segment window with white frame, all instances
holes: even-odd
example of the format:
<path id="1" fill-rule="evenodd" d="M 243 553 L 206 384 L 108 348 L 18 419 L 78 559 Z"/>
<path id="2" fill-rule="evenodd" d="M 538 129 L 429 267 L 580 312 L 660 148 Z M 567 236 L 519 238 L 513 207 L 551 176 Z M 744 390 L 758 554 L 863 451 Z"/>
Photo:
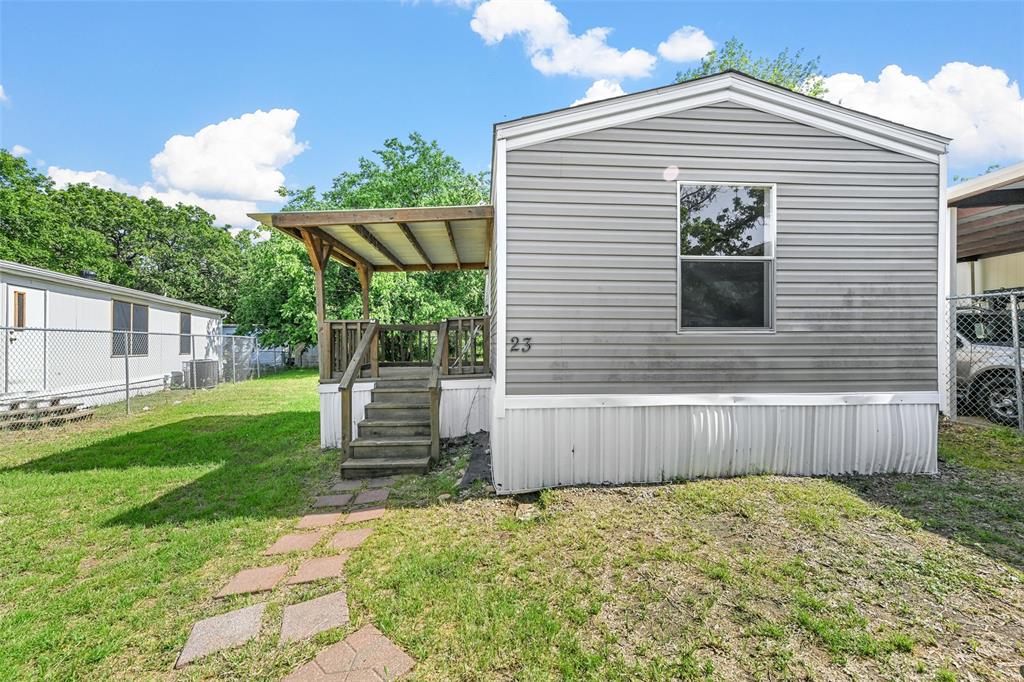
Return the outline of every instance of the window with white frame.
<path id="1" fill-rule="evenodd" d="M 678 312 L 680 331 L 771 331 L 774 326 L 774 185 L 679 182 L 678 186 L 679 272 Z"/>

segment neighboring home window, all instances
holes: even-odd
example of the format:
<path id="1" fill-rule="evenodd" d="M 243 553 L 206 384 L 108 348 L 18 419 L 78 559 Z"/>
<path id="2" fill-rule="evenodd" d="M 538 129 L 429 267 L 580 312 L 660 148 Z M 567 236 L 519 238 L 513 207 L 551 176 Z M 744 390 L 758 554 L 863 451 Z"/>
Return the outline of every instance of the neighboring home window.
<path id="1" fill-rule="evenodd" d="M 124 356 L 126 351 L 126 336 L 124 332 L 128 332 L 127 348 L 130 355 L 143 356 L 148 354 L 148 306 L 140 304 L 135 304 L 114 300 L 113 305 L 112 328 L 112 355 L 117 356 Z"/>
<path id="2" fill-rule="evenodd" d="M 22 291 L 14 291 L 13 308 L 13 326 L 17 328 L 24 328 L 26 325 L 26 293 Z"/>
<path id="3" fill-rule="evenodd" d="M 182 312 L 179 315 L 179 330 L 180 334 L 179 345 L 179 354 L 189 354 L 192 352 L 191 335 L 191 314 Z"/>
<path id="4" fill-rule="evenodd" d="M 774 185 L 679 182 L 678 187 L 679 263 L 679 291 L 678 302 L 679 326 L 682 331 L 752 330 L 771 331 L 774 325 Z"/>

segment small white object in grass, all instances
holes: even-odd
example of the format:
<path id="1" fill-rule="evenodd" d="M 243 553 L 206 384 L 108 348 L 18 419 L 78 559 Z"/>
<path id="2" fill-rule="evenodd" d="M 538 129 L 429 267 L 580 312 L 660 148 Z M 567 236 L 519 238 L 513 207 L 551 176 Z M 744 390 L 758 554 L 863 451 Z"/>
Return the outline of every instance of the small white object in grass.
<path id="1" fill-rule="evenodd" d="M 450 494 L 442 494 L 438 496 L 438 502 L 443 503 L 450 501 L 452 497 Z"/>
<path id="2" fill-rule="evenodd" d="M 142 410 L 144 411 L 148 411 L 151 409 L 150 406 L 146 405 L 147 406 L 143 406 Z"/>
<path id="3" fill-rule="evenodd" d="M 178 405 L 182 403 L 182 401 L 180 400 L 175 400 L 174 402 L 173 400 L 173 405 Z"/>

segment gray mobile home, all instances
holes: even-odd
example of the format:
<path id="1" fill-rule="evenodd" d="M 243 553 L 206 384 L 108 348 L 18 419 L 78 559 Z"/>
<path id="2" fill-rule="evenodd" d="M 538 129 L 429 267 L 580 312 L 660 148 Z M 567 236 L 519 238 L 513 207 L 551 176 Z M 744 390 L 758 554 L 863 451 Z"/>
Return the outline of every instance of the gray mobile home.
<path id="1" fill-rule="evenodd" d="M 949 350 L 941 322 L 952 277 L 944 192 L 947 138 L 878 119 L 730 72 L 702 79 L 498 124 L 494 129 L 492 206 L 261 215 L 260 220 L 306 241 L 314 259 L 335 257 L 357 268 L 367 284 L 373 271 L 476 267 L 488 269 L 488 313 L 467 345 L 449 339 L 450 321 L 431 333 L 437 353 L 430 400 L 443 404 L 454 368 L 465 366 L 465 347 L 482 365 L 473 375 L 488 405 L 495 486 L 505 494 L 559 485 L 642 482 L 760 472 L 797 474 L 935 471 L 938 409 L 944 398 L 939 369 Z M 349 333 L 341 362 L 327 354 L 321 389 L 325 420 L 357 433 L 362 415 L 335 405 L 363 379 L 381 381 L 379 327 Z M 320 348 L 340 349 L 332 323 L 324 320 Z M 359 460 L 359 439 L 340 433 L 338 444 Z M 449 406 L 448 420 L 463 420 L 462 412 Z"/>

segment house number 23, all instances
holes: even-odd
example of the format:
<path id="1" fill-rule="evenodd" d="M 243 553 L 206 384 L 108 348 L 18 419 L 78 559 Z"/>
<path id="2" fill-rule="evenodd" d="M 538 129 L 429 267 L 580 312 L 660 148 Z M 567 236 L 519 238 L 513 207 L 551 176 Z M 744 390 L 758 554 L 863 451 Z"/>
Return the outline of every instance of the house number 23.
<path id="1" fill-rule="evenodd" d="M 521 352 L 525 353 L 531 350 L 531 337 L 524 337 L 521 339 L 517 336 L 512 336 L 510 340 L 511 342 L 510 352 Z"/>

